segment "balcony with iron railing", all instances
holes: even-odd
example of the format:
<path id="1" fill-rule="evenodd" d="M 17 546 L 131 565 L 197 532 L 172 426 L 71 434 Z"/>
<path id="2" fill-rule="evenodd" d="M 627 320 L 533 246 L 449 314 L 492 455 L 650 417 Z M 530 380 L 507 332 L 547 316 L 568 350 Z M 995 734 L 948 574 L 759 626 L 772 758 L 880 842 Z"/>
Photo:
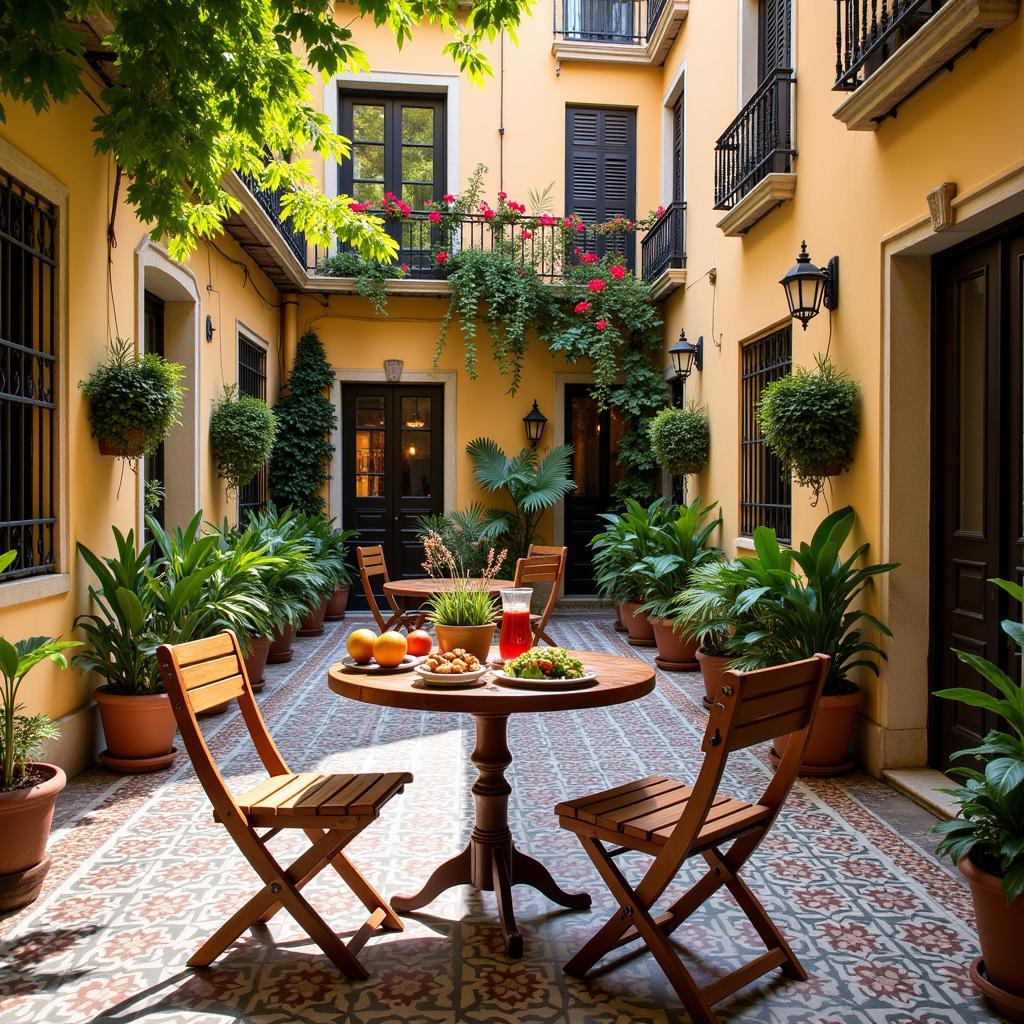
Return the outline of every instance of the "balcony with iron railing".
<path id="1" fill-rule="evenodd" d="M 836 0 L 836 90 L 849 93 L 833 115 L 852 130 L 874 130 L 901 105 L 937 75 L 949 70 L 959 58 L 974 49 L 986 36 L 1007 26 L 1017 17 L 1020 0 Z"/>
<path id="2" fill-rule="evenodd" d="M 689 0 L 553 0 L 553 51 L 558 60 L 598 60 L 653 64 L 660 65 L 664 60 L 688 12 Z"/>
<path id="3" fill-rule="evenodd" d="M 660 299 L 685 283 L 686 262 L 685 229 L 686 204 L 682 202 L 672 202 L 651 227 L 641 241 L 641 271 L 643 280 L 652 286 L 654 298 Z"/>
<path id="4" fill-rule="evenodd" d="M 726 235 L 743 234 L 775 207 L 792 198 L 795 188 L 795 174 L 791 171 L 794 154 L 792 114 L 795 83 L 792 69 L 780 68 L 769 75 L 715 143 L 715 209 L 728 211 L 718 225 Z"/>

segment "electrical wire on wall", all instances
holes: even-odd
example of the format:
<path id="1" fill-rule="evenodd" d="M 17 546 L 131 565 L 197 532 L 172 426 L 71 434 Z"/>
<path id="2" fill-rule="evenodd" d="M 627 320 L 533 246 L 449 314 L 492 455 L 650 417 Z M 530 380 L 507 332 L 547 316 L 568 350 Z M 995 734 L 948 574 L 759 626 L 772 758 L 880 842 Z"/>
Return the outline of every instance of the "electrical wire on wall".
<path id="1" fill-rule="evenodd" d="M 687 284 L 685 290 L 688 291 L 697 284 L 707 278 L 712 288 L 711 329 L 711 339 L 714 346 L 721 352 L 722 346 L 722 337 L 716 333 L 716 309 L 717 287 L 717 267 L 712 267 L 694 281 Z"/>
<path id="2" fill-rule="evenodd" d="M 505 47 L 505 33 L 503 29 L 500 33 L 499 60 L 499 125 L 498 129 L 499 143 L 499 190 L 504 192 L 504 178 L 503 147 L 505 130 L 504 123 L 504 97 L 505 63 L 504 59 Z"/>
<path id="3" fill-rule="evenodd" d="M 212 243 L 207 243 L 208 270 L 208 282 L 206 288 L 209 303 L 209 295 L 216 295 L 218 304 L 217 326 L 223 325 L 222 306 L 222 299 L 220 291 L 213 286 L 212 277 Z M 223 343 L 218 345 L 219 364 L 221 373 L 221 383 L 222 387 L 227 384 L 223 359 Z M 207 335 L 208 341 L 212 342 L 212 329 L 207 328 Z M 207 319 L 211 316 L 209 309 L 207 309 Z"/>

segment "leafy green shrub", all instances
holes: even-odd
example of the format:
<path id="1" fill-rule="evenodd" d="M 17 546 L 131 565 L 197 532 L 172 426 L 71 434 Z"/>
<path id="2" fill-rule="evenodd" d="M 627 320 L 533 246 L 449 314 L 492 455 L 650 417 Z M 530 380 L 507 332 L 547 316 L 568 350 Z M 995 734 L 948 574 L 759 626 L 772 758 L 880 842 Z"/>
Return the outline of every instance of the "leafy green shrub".
<path id="1" fill-rule="evenodd" d="M 616 604 L 644 601 L 644 587 L 649 583 L 644 571 L 645 558 L 664 554 L 664 539 L 658 535 L 661 528 L 677 517 L 678 511 L 675 505 L 665 497 L 655 500 L 645 507 L 633 499 L 626 499 L 622 513 L 604 513 L 599 516 L 606 524 L 604 530 L 591 539 L 590 544 L 594 551 L 593 564 L 595 584 L 599 594 Z"/>
<path id="2" fill-rule="evenodd" d="M 276 418 L 265 402 L 248 395 L 239 396 L 235 385 L 225 386 L 223 397 L 216 401 L 211 416 L 209 430 L 211 445 L 219 477 L 227 481 L 230 490 L 234 490 L 249 483 L 265 464 L 272 451 L 276 434 Z"/>
<path id="3" fill-rule="evenodd" d="M 802 368 L 771 383 L 764 389 L 758 407 L 758 423 L 767 443 L 787 468 L 791 469 L 798 485 L 812 488 L 815 505 L 820 497 L 826 477 L 847 469 L 853 461 L 853 449 L 860 431 L 859 386 L 845 372 L 835 368 L 827 355 L 816 357 L 817 370 Z"/>
<path id="4" fill-rule="evenodd" d="M 440 538 L 440 542 L 464 568 L 466 576 L 481 576 L 488 563 L 488 552 L 495 548 L 509 548 L 509 540 L 505 534 L 495 532 L 490 526 L 493 516 L 478 503 L 474 503 L 465 509 L 422 517 L 417 522 L 417 534 L 422 541 L 432 534 Z M 507 574 L 514 570 L 515 559 L 507 559 L 502 570 Z"/>
<path id="5" fill-rule="evenodd" d="M 118 338 L 111 345 L 109 358 L 78 384 L 89 403 L 89 415 L 93 436 L 111 445 L 122 457 L 153 453 L 180 418 L 184 389 L 181 384 L 184 377 L 184 367 L 151 353 L 138 356 L 129 340 Z"/>
<path id="6" fill-rule="evenodd" d="M 409 274 L 407 265 L 386 264 L 366 258 L 356 251 L 349 250 L 334 253 L 324 258 L 317 266 L 317 273 L 326 276 L 355 278 L 357 293 L 370 301 L 378 316 L 385 316 L 387 312 L 387 281 L 406 278 Z"/>
<path id="7" fill-rule="evenodd" d="M 673 476 L 701 471 L 708 464 L 710 451 L 710 428 L 706 407 L 699 407 L 692 403 L 685 408 L 666 408 L 657 413 L 648 427 L 648 434 L 655 459 L 662 468 Z"/>
<path id="8" fill-rule="evenodd" d="M 324 500 L 320 493 L 329 478 L 329 462 L 335 448 L 328 437 L 337 424 L 337 412 L 325 392 L 333 384 L 334 374 L 316 332 L 308 331 L 298 342 L 295 361 L 285 390 L 275 406 L 278 428 L 271 460 L 269 486 L 277 504 L 312 514 L 323 513 Z"/>

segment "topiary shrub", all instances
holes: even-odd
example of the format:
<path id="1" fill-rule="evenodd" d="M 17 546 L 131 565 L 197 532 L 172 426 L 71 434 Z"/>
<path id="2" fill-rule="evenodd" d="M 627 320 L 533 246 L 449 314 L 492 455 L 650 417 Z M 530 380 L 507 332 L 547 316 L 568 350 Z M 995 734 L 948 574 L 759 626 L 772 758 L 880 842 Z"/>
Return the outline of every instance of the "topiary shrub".
<path id="1" fill-rule="evenodd" d="M 211 446 L 219 477 L 227 482 L 229 491 L 233 491 L 249 483 L 261 469 L 271 455 L 276 434 L 276 417 L 264 401 L 249 395 L 238 395 L 236 385 L 225 386 L 223 397 L 215 401 L 210 421 L 209 431 Z"/>
<path id="2" fill-rule="evenodd" d="M 692 403 L 685 408 L 664 408 L 652 419 L 648 428 L 648 434 L 655 459 L 664 470 L 674 476 L 697 472 L 705 468 L 709 460 L 710 448 L 710 429 L 706 407 L 699 407 Z"/>
<path id="3" fill-rule="evenodd" d="M 180 419 L 185 390 L 181 385 L 185 367 L 150 353 L 138 356 L 130 340 L 118 338 L 111 345 L 109 359 L 96 368 L 79 386 L 89 403 L 89 417 L 93 435 L 98 439 L 102 453 L 130 459 L 152 454 Z"/>
<path id="4" fill-rule="evenodd" d="M 335 449 L 328 436 L 337 425 L 337 412 L 325 392 L 334 382 L 334 374 L 318 335 L 313 331 L 309 331 L 299 339 L 294 363 L 285 389 L 275 406 L 278 428 L 271 459 L 269 484 L 275 503 L 282 508 L 291 507 L 309 514 L 323 513 L 325 502 L 320 492 L 329 478 L 329 463 Z"/>
<path id="5" fill-rule="evenodd" d="M 812 505 L 816 505 L 821 495 L 825 479 L 847 469 L 853 461 L 853 449 L 860 430 L 859 385 L 844 372 L 836 368 L 827 355 L 816 356 L 816 369 L 802 368 L 769 384 L 762 393 L 757 412 L 759 426 L 766 442 L 787 468 L 791 470 L 797 483 L 812 490 L 814 495 Z"/>

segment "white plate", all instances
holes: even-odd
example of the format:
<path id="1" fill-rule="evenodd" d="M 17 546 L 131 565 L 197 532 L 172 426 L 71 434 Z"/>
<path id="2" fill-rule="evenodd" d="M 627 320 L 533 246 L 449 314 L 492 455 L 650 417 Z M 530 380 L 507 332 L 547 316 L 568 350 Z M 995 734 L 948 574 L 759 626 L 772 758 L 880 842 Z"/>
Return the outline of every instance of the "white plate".
<path id="1" fill-rule="evenodd" d="M 593 684 L 598 680 L 598 674 L 584 665 L 584 676 L 571 679 L 561 679 L 541 678 L 537 679 L 521 678 L 508 675 L 503 671 L 494 671 L 494 678 L 499 682 L 505 685 L 531 689 L 548 689 L 553 690 L 574 688 Z"/>
<path id="2" fill-rule="evenodd" d="M 412 656 L 407 654 L 396 667 L 386 667 L 372 661 L 368 663 L 359 663 L 349 656 L 345 656 L 342 660 L 344 667 L 349 671 L 360 673 L 385 675 L 406 672 L 416 668 L 424 658 Z"/>
<path id="3" fill-rule="evenodd" d="M 417 675 L 425 682 L 432 686 L 454 688 L 479 680 L 491 670 L 486 665 L 476 670 L 455 674 L 450 673 L 442 674 L 428 671 L 421 667 L 417 669 Z"/>

